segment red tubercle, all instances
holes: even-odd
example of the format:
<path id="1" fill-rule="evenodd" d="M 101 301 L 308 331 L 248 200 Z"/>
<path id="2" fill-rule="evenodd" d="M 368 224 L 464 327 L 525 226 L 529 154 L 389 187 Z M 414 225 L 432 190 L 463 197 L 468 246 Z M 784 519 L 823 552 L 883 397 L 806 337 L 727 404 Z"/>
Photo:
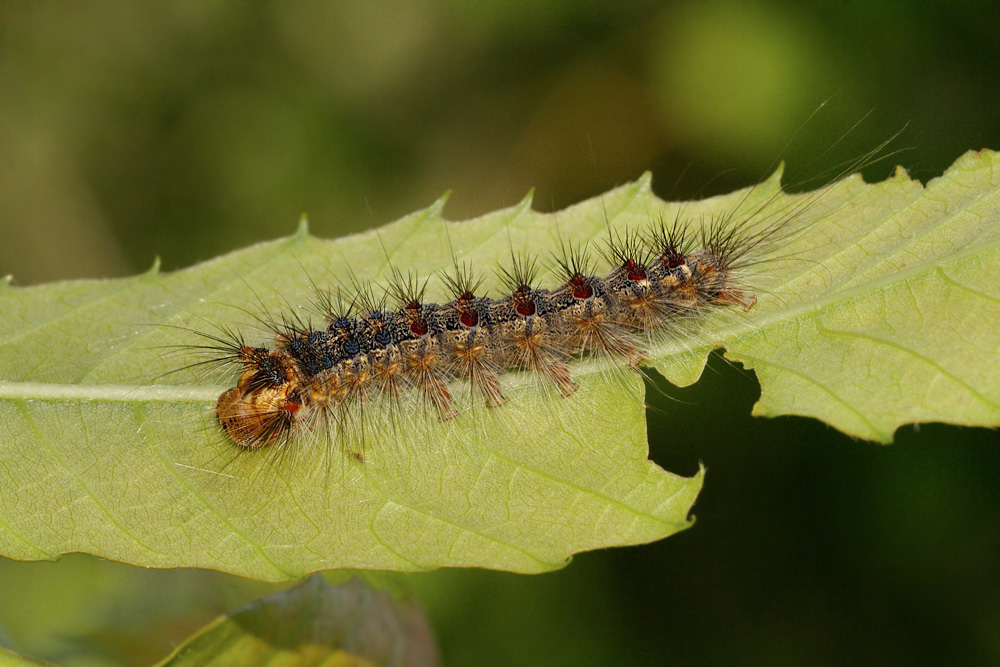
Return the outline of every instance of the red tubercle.
<path id="1" fill-rule="evenodd" d="M 660 255 L 660 262 L 668 269 L 674 269 L 687 264 L 684 256 L 675 249 L 669 248 Z"/>
<path id="2" fill-rule="evenodd" d="M 569 280 L 569 284 L 573 289 L 572 293 L 574 298 L 582 300 L 591 298 L 594 292 L 592 287 L 588 280 L 583 276 L 579 274 L 575 275 Z"/>
<path id="3" fill-rule="evenodd" d="M 294 402 L 289 401 L 282 406 L 283 410 L 289 413 L 295 413 L 299 411 L 302 407 L 300 403 Z"/>
<path id="4" fill-rule="evenodd" d="M 629 259 L 623 264 L 623 268 L 626 271 L 628 279 L 635 282 L 646 280 L 647 278 L 645 267 L 639 264 L 633 260 Z"/>
<path id="5" fill-rule="evenodd" d="M 407 303 L 403 309 L 409 322 L 409 329 L 412 334 L 418 336 L 424 336 L 429 330 L 427 322 L 421 315 L 423 306 L 420 302 L 414 299 Z"/>
<path id="6" fill-rule="evenodd" d="M 455 306 L 459 313 L 459 319 L 461 324 L 466 327 L 471 328 L 477 326 L 479 322 L 479 316 L 474 307 L 475 296 L 469 289 L 456 299 Z"/>
<path id="7" fill-rule="evenodd" d="M 524 317 L 528 317 L 534 315 L 536 311 L 535 305 L 533 301 L 529 301 L 527 302 L 520 302 L 515 305 L 515 311 L 520 315 Z"/>
<path id="8" fill-rule="evenodd" d="M 536 308 L 532 293 L 530 286 L 525 285 L 521 285 L 513 292 L 512 296 L 515 312 L 523 317 L 529 317 L 535 314 Z"/>

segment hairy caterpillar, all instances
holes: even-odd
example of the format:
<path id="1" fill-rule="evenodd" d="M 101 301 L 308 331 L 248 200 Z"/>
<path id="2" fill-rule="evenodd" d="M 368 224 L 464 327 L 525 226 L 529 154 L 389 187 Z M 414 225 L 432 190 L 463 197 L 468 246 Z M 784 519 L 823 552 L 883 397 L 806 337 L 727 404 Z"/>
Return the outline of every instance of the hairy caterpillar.
<path id="1" fill-rule="evenodd" d="M 507 402 L 502 377 L 511 371 L 530 371 L 552 385 L 562 397 L 570 397 L 577 388 L 567 362 L 579 356 L 597 356 L 634 370 L 646 359 L 648 343 L 657 337 L 688 336 L 697 319 L 709 311 L 727 308 L 748 311 L 757 303 L 747 273 L 792 235 L 803 231 L 791 223 L 824 194 L 822 189 L 786 207 L 773 210 L 774 197 L 747 207 L 753 188 L 735 208 L 707 219 L 689 218 L 682 211 L 670 220 L 656 220 L 642 228 L 608 229 L 599 253 L 611 270 L 597 273 L 595 258 L 578 244 L 562 243 L 553 265 L 562 282 L 545 288 L 538 281 L 540 263 L 535 257 L 514 255 L 497 270 L 504 293 L 492 298 L 481 293 L 482 276 L 453 257 L 453 269 L 441 277 L 451 299 L 439 304 L 425 299 L 427 280 L 391 267 L 389 285 L 380 289 L 353 282 L 351 289 L 331 291 L 314 288 L 321 323 L 316 326 L 298 316 L 260 319 L 274 336 L 271 345 L 251 345 L 243 335 L 222 327 L 219 335 L 203 334 L 211 342 L 197 347 L 210 355 L 203 365 L 237 368 L 236 383 L 218 397 L 214 416 L 229 441 L 247 451 L 285 443 L 300 435 L 329 429 L 335 438 L 354 427 L 358 411 L 375 396 L 386 398 L 391 407 L 403 397 L 421 397 L 438 419 L 446 422 L 457 416 L 452 397 L 455 383 L 465 383 L 487 407 L 496 408 Z M 882 146 L 862 158 L 869 160 Z"/>

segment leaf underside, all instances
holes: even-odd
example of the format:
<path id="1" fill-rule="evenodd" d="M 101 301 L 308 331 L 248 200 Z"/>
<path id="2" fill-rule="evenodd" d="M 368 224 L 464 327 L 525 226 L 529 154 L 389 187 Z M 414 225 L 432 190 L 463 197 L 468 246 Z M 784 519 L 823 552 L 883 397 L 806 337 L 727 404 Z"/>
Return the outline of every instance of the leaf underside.
<path id="1" fill-rule="evenodd" d="M 421 570 L 445 566 L 476 566 L 532 573 L 559 568 L 577 551 L 656 540 L 686 528 L 703 476 L 676 477 L 648 461 L 642 378 L 594 359 L 581 359 L 570 368 L 582 387 L 566 400 L 528 374 L 503 376 L 509 404 L 490 411 L 455 387 L 461 415 L 440 423 L 416 397 L 395 406 L 368 404 L 356 439 L 363 463 L 318 436 L 281 451 L 237 453 L 220 434 L 211 415 L 216 396 L 233 380 L 189 370 L 166 374 L 194 360 L 172 354 L 170 347 L 203 343 L 192 332 L 232 326 L 254 344 L 268 340 L 254 316 L 264 310 L 314 319 L 312 283 L 325 287 L 359 281 L 384 285 L 391 265 L 431 278 L 428 297 L 444 300 L 438 273 L 452 265 L 451 251 L 490 277 L 487 286 L 497 293 L 491 271 L 515 250 L 545 258 L 564 241 L 583 242 L 679 216 L 696 226 L 718 214 L 783 221 L 781 240 L 744 277 L 760 300 L 752 311 L 716 310 L 688 330 L 650 342 L 650 364 L 678 386 L 697 381 L 710 350 L 725 346 L 727 357 L 755 369 L 763 389 L 754 414 L 814 416 L 855 437 L 887 442 L 901 424 L 932 421 L 984 426 L 1000 425 L 1000 253 L 998 155 L 984 152 L 964 156 L 943 176 L 924 187 L 902 173 L 873 186 L 854 176 L 810 194 L 781 194 L 778 175 L 748 190 L 689 204 L 665 203 L 652 194 L 648 177 L 552 215 L 531 211 L 530 200 L 472 221 L 445 222 L 441 202 L 374 232 L 328 241 L 301 232 L 164 276 L 155 270 L 129 279 L 59 283 L 30 288 L 0 287 L 0 554 L 19 559 L 50 559 L 75 550 L 150 567 L 206 567 L 274 581 L 332 568 Z"/>

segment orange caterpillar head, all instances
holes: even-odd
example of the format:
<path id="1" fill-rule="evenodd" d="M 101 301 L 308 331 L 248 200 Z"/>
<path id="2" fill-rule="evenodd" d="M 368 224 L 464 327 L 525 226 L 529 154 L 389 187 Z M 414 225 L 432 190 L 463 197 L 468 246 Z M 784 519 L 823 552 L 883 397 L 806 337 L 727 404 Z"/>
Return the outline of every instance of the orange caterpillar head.
<path id="1" fill-rule="evenodd" d="M 303 406 L 298 394 L 290 360 L 283 353 L 255 348 L 245 348 L 240 354 L 245 366 L 236 386 L 222 393 L 217 401 L 216 410 L 217 419 L 224 430 L 237 446 L 247 449 L 257 449 L 271 444 L 289 432 L 296 416 Z"/>
<path id="2" fill-rule="evenodd" d="M 245 394 L 240 388 L 232 388 L 222 393 L 217 401 L 216 412 L 219 423 L 235 444 L 246 449 L 255 449 L 271 444 L 290 430 L 296 413 L 302 408 L 301 403 L 295 398 L 288 395 L 288 386 L 284 387 L 258 389 Z"/>

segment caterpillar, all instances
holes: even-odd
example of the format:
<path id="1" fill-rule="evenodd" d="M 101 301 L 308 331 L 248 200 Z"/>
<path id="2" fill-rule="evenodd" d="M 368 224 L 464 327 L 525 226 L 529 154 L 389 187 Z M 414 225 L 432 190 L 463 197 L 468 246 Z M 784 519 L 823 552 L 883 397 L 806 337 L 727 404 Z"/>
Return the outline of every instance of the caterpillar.
<path id="1" fill-rule="evenodd" d="M 411 391 L 422 395 L 442 421 L 456 417 L 449 385 L 465 381 L 492 408 L 507 402 L 500 377 L 513 370 L 533 371 L 553 384 L 561 396 L 570 397 L 577 388 L 566 363 L 580 355 L 603 355 L 635 369 L 645 360 L 644 337 L 664 331 L 708 308 L 738 306 L 749 311 L 757 300 L 738 286 L 738 274 L 753 250 L 775 234 L 775 226 L 753 232 L 744 227 L 728 227 L 721 218 L 694 234 L 680 217 L 642 234 L 633 230 L 608 239 L 602 254 L 615 267 L 605 275 L 594 274 L 586 251 L 566 244 L 556 264 L 564 283 L 550 290 L 538 285 L 538 261 L 512 256 L 509 266 L 498 270 L 508 295 L 496 298 L 476 293 L 482 282 L 467 265 L 456 264 L 454 271 L 441 277 L 454 297 L 443 305 L 424 301 L 427 283 L 394 268 L 391 283 L 381 296 L 359 286 L 354 294 L 318 290 L 317 306 L 324 326 L 312 327 L 298 320 L 267 322 L 274 335 L 273 347 L 251 346 L 235 331 L 225 336 L 206 334 L 211 365 L 234 366 L 239 370 L 235 385 L 219 395 L 214 413 L 224 433 L 237 446 L 251 451 L 327 423 L 336 428 L 346 422 L 345 413 L 377 392 L 392 398 Z"/>
<path id="2" fill-rule="evenodd" d="M 561 283 L 544 288 L 537 279 L 543 266 L 536 257 L 514 254 L 497 272 L 504 294 L 493 296 L 482 293 L 483 276 L 453 257 L 453 269 L 440 276 L 450 299 L 440 304 L 425 299 L 428 281 L 390 266 L 389 284 L 380 290 L 353 281 L 349 289 L 325 290 L 314 286 L 318 327 L 298 316 L 258 318 L 274 337 L 269 345 L 250 345 L 242 334 L 223 327 L 220 334 L 199 333 L 209 341 L 194 347 L 210 356 L 199 364 L 236 369 L 237 380 L 217 398 L 214 417 L 226 439 L 241 450 L 258 450 L 327 428 L 339 434 L 356 424 L 356 413 L 377 394 L 395 404 L 403 397 L 420 396 L 440 421 L 457 417 L 452 394 L 455 383 L 464 383 L 490 409 L 507 403 L 502 377 L 517 371 L 535 373 L 566 399 L 578 389 L 568 363 L 578 357 L 600 357 L 630 369 L 638 369 L 647 357 L 648 344 L 658 336 L 687 336 L 699 317 L 717 309 L 751 310 L 758 301 L 747 281 L 748 269 L 773 256 L 773 249 L 802 231 L 791 223 L 823 195 L 823 188 L 784 209 L 770 210 L 777 195 L 758 205 L 745 206 L 754 191 L 752 187 L 735 208 L 706 220 L 685 217 L 683 210 L 670 220 L 658 219 L 643 229 L 608 230 L 599 253 L 609 270 L 597 273 L 595 257 L 585 247 L 563 242 L 550 267 Z M 847 173 L 868 161 L 885 143 L 851 166 Z"/>

